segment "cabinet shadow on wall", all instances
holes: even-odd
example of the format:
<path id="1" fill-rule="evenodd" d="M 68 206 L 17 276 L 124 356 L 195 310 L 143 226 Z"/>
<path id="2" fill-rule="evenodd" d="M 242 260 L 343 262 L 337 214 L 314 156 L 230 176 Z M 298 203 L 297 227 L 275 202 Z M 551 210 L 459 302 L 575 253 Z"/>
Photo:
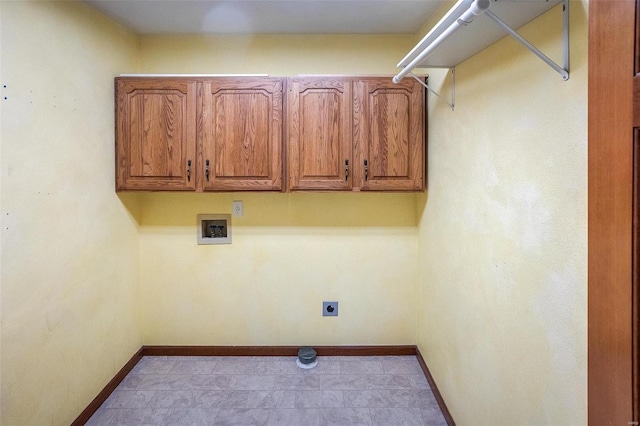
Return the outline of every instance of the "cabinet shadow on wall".
<path id="1" fill-rule="evenodd" d="M 244 205 L 243 217 L 232 217 L 233 227 L 348 227 L 355 228 L 370 227 L 379 228 L 416 227 L 423 207 L 417 208 L 418 198 L 424 203 L 425 193 L 355 193 L 351 192 L 339 193 L 248 193 L 238 192 L 230 193 L 122 192 L 117 195 L 134 220 L 141 226 L 195 226 L 197 214 L 230 214 L 233 200 L 242 200 Z"/>

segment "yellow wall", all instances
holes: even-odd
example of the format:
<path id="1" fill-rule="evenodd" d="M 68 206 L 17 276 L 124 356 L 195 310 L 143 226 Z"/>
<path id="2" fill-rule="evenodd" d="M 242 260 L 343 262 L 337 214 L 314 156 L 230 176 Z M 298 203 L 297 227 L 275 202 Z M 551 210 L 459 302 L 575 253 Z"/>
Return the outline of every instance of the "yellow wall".
<path id="1" fill-rule="evenodd" d="M 586 230 L 587 62 L 587 3 L 571 1 L 571 76 L 568 82 L 509 37 L 456 67 L 456 109 L 453 113 L 442 101 L 430 98 L 429 131 L 428 197 L 419 198 L 419 271 L 418 344 L 458 425 L 586 425 Z M 550 56 L 561 61 L 561 12 L 557 7 L 522 29 L 521 34 Z M 451 82 L 434 79 L 433 83 L 447 93 Z"/>
<path id="2" fill-rule="evenodd" d="M 142 344 L 139 319 L 138 256 L 138 236 L 137 225 L 114 191 L 113 76 L 136 65 L 137 37 L 82 3 L 70 2 L 2 2 L 1 7 L 1 70 L 3 89 L 1 128 L 1 244 L 2 248 L 1 291 L 1 425 L 69 425 Z"/>
<path id="3" fill-rule="evenodd" d="M 141 271 L 143 295 L 144 339 L 147 344 L 260 345 L 292 345 L 411 344 L 415 343 L 415 278 L 417 245 L 415 221 L 415 196 L 399 194 L 378 195 L 364 194 L 206 194 L 150 194 L 144 197 L 141 233 Z M 232 245 L 196 246 L 196 214 L 201 213 L 229 213 L 233 199 L 244 200 L 244 217 L 233 219 L 233 241 Z M 322 318 L 322 300 L 339 300 L 339 318 Z"/>
<path id="4" fill-rule="evenodd" d="M 141 240 L 141 274 L 145 344 L 255 345 L 288 345 L 415 344 L 416 314 L 415 310 L 417 237 L 415 194 L 306 194 L 146 194 L 142 200 Z M 146 36 L 141 39 L 141 73 L 263 73 L 287 76 L 301 74 L 391 74 L 401 54 L 412 46 L 412 36 L 338 36 L 256 36 Z M 245 216 L 233 221 L 233 244 L 229 246 L 196 246 L 196 214 L 201 213 L 230 213 L 233 199 L 244 200 Z M 340 306 L 339 318 L 322 318 L 322 300 L 339 300 Z"/>
<path id="5" fill-rule="evenodd" d="M 301 74 L 397 74 L 396 64 L 413 45 L 415 38 L 410 35 L 247 35 L 225 36 L 185 36 L 165 35 L 163 36 L 142 36 L 141 41 L 141 65 L 140 72 L 149 73 L 266 73 L 276 76 L 293 76 Z"/>
<path id="6" fill-rule="evenodd" d="M 7 100 L 2 102 L 0 197 L 1 214 L 0 333 L 1 424 L 69 424 L 141 344 L 227 345 L 418 344 L 458 424 L 586 424 L 586 4 L 572 1 L 572 76 L 568 83 L 511 39 L 506 39 L 457 67 L 457 111 L 430 97 L 428 194 L 114 194 L 113 77 L 120 73 L 147 73 L 394 74 L 397 61 L 412 47 L 417 36 L 150 36 L 136 37 L 80 2 L 0 2 L 1 75 Z M 234 219 L 232 246 L 196 246 L 195 222 L 197 213 L 229 213 L 233 199 L 243 199 L 246 216 Z M 524 28 L 522 34 L 555 58 L 560 58 L 559 12 L 554 10 Z M 339 318 L 320 317 L 321 300 L 340 300 Z M 433 73 L 432 83 L 446 92 L 450 84 Z"/>

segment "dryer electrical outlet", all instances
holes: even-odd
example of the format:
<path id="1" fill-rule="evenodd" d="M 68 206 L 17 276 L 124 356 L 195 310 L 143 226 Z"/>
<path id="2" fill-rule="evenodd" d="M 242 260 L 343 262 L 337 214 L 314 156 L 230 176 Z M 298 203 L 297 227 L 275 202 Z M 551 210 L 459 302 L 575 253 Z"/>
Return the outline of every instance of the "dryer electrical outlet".
<path id="1" fill-rule="evenodd" d="M 338 302 L 336 301 L 324 301 L 323 304 L 323 316 L 338 316 Z"/>

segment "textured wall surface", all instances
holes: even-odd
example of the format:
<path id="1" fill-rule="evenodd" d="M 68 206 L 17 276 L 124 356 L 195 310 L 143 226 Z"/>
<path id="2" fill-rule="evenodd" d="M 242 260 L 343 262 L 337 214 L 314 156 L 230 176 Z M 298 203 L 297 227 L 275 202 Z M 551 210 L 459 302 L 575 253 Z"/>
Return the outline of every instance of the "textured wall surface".
<path id="1" fill-rule="evenodd" d="M 141 272 L 143 297 L 144 339 L 147 344 L 260 345 L 291 345 L 414 344 L 416 321 L 415 310 L 416 290 L 415 281 L 417 246 L 415 219 L 415 196 L 410 194 L 149 194 L 144 197 L 141 230 Z M 232 245 L 196 245 L 196 214 L 201 213 L 230 213 L 232 199 L 244 199 L 244 217 L 232 219 Z M 339 302 L 339 317 L 321 317 L 323 300 Z"/>
<path id="2" fill-rule="evenodd" d="M 414 194 L 317 193 L 295 194 L 239 194 L 225 194 L 147 194 L 142 198 L 141 247 L 141 273 L 145 342 L 152 344 L 243 344 L 274 345 L 333 344 L 415 344 L 415 317 L 417 234 Z M 391 74 L 399 57 L 412 45 L 412 36 L 320 35 L 264 35 L 260 36 L 145 36 L 141 38 L 141 73 L 263 73 L 282 76 L 302 74 Z M 229 246 L 196 246 L 195 222 L 197 213 L 230 213 L 232 199 L 244 199 L 245 217 L 233 220 L 233 244 Z M 338 318 L 322 318 L 322 300 L 339 300 L 341 313 Z"/>
<path id="3" fill-rule="evenodd" d="M 535 424 L 586 424 L 586 110 L 587 22 L 585 1 L 571 2 L 571 80 L 566 81 L 508 37 L 457 67 L 456 112 L 431 96 L 429 103 L 428 194 L 114 194 L 113 77 L 120 73 L 263 73 L 282 76 L 302 74 L 394 74 L 397 61 L 413 46 L 416 36 L 315 35 L 202 37 L 198 36 L 135 36 L 80 2 L 0 2 L 2 96 L 0 199 L 2 223 L 0 234 L 0 368 L 2 425 L 69 424 L 142 344 L 221 345 L 419 344 L 458 425 Z M 229 212 L 235 199 L 244 200 L 244 218 L 233 218 L 233 245 L 197 246 L 196 214 Z M 523 28 L 521 33 L 553 58 L 560 58 L 560 11 L 556 8 Z M 340 300 L 339 318 L 321 318 L 321 300 Z M 432 71 L 431 83 L 446 94 L 451 84 L 450 78 Z"/>
<path id="4" fill-rule="evenodd" d="M 430 101 L 428 196 L 419 199 L 419 271 L 418 344 L 458 425 L 586 425 L 586 326 L 587 252 L 586 248 L 587 166 L 587 28 L 586 3 L 571 1 L 571 77 L 567 82 L 513 39 L 506 38 L 456 68 L 456 112 L 434 97 Z M 558 6 L 525 27 L 519 32 L 552 58 L 561 59 L 561 13 Z M 431 81 L 445 93 L 451 88 L 451 79 L 440 76 Z"/>
<path id="5" fill-rule="evenodd" d="M 189 36 L 157 35 L 159 36 L 141 36 L 140 73 L 267 73 L 274 76 L 294 76 L 300 74 L 339 74 L 360 75 L 397 74 L 396 64 L 413 45 L 416 38 L 410 35 L 275 35 Z"/>
<path id="6" fill-rule="evenodd" d="M 1 2 L 2 77 L 3 93 L 1 140 L 1 243 L 2 247 L 1 292 L 1 424 L 6 425 L 69 424 L 89 403 L 141 345 L 138 276 L 139 266 L 137 225 L 114 191 L 113 77 L 137 62 L 137 37 L 80 2 Z"/>

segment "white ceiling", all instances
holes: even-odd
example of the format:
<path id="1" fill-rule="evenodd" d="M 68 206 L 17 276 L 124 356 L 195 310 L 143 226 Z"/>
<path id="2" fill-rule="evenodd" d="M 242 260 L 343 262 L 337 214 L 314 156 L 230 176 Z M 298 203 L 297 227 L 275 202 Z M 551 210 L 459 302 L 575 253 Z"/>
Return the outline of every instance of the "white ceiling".
<path id="1" fill-rule="evenodd" d="M 447 0 L 217 0 L 84 0 L 89 4 L 140 34 L 183 33 L 235 34 L 242 33 L 307 33 L 319 34 L 342 33 L 416 33 L 420 27 Z"/>

